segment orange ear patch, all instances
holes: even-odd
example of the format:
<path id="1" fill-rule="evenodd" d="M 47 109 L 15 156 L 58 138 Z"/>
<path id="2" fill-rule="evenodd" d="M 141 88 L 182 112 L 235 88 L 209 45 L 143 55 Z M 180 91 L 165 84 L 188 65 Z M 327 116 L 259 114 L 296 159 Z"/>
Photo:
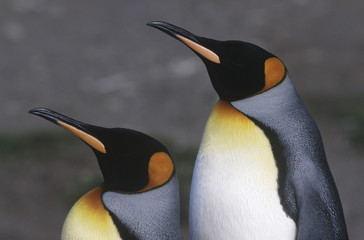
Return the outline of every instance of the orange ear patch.
<path id="1" fill-rule="evenodd" d="M 150 160 L 149 165 L 148 171 L 149 173 L 149 182 L 144 188 L 137 192 L 142 192 L 161 185 L 168 181 L 170 178 L 173 172 L 174 168 L 172 161 L 168 154 L 167 154 L 163 152 L 158 152 L 154 154 L 153 154 Z"/>
<path id="2" fill-rule="evenodd" d="M 277 58 L 275 57 L 271 57 L 265 61 L 265 85 L 261 92 L 271 88 L 279 83 L 284 78 L 285 74 L 285 67 L 283 63 Z"/>

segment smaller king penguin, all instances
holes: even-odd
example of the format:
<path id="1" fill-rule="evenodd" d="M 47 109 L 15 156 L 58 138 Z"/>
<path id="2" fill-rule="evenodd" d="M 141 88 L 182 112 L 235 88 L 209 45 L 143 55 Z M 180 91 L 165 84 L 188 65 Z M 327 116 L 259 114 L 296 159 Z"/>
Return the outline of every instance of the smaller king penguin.
<path id="1" fill-rule="evenodd" d="M 69 240 L 83 239 L 92 240 L 130 240 L 163 239 L 167 240 L 174 239 L 182 239 L 180 228 L 179 190 L 177 179 L 173 163 L 167 149 L 159 142 L 150 136 L 133 130 L 120 128 L 105 128 L 83 123 L 45 108 L 36 108 L 29 111 L 31 113 L 46 119 L 72 132 L 91 147 L 97 158 L 103 176 L 104 182 L 86 194 L 74 204 L 64 223 L 62 231 L 62 240 Z"/>
<path id="2" fill-rule="evenodd" d="M 319 130 L 297 94 L 286 68 L 280 59 L 267 51 L 253 44 L 240 41 L 220 41 L 197 36 L 181 28 L 165 22 L 150 22 L 149 25 L 162 31 L 185 44 L 199 56 L 205 64 L 213 86 L 220 98 L 209 117 L 196 161 L 192 181 L 190 200 L 190 239 L 225 239 L 314 240 L 318 239 L 337 240 L 344 240 L 348 238 L 344 216 L 339 195 L 327 162 Z"/>

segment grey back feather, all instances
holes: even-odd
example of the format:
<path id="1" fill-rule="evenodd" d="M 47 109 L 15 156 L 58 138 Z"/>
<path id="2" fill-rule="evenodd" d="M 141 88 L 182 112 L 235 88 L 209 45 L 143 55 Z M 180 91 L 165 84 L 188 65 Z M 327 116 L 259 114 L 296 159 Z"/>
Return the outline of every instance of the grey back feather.
<path id="1" fill-rule="evenodd" d="M 318 128 L 299 97 L 288 74 L 286 78 L 277 86 L 253 97 L 230 103 L 237 109 L 254 121 L 264 132 L 270 141 L 277 166 L 279 170 L 278 181 L 281 203 L 288 216 L 295 220 L 298 230 L 296 239 L 348 239 L 347 231 L 340 199 L 326 159 L 324 148 Z"/>
<path id="2" fill-rule="evenodd" d="M 142 240 L 147 239 L 154 239 L 167 240 L 174 239 L 178 240 L 183 238 L 180 229 L 180 212 L 178 182 L 176 174 L 165 184 L 159 187 L 146 192 L 131 194 L 127 194 L 109 191 L 103 194 L 102 199 L 105 206 L 116 220 L 120 222 L 116 224 L 122 225 L 124 229 L 127 229 L 127 233 L 121 233 L 122 237 L 126 234 L 123 239 L 138 239 Z"/>

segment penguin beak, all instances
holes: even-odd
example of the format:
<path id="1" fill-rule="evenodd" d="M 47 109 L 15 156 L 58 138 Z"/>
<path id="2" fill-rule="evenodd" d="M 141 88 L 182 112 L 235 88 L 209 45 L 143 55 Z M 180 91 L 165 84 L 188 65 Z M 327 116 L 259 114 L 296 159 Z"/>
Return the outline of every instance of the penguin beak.
<path id="1" fill-rule="evenodd" d="M 88 129 L 91 125 L 83 123 L 46 108 L 35 108 L 31 110 L 30 109 L 29 113 L 39 116 L 56 124 L 68 130 L 73 133 L 93 148 L 98 151 L 102 153 L 106 154 L 106 150 L 104 144 L 98 139 L 94 136 L 92 134 Z"/>
<path id="2" fill-rule="evenodd" d="M 176 26 L 165 22 L 159 21 L 152 21 L 154 22 L 147 23 L 147 25 L 153 27 L 162 31 L 185 44 L 186 45 L 200 56 L 208 60 L 217 64 L 220 64 L 220 59 L 218 55 L 210 49 L 203 45 L 202 41 L 203 43 L 204 38 L 199 37 L 187 31 L 186 30 Z"/>

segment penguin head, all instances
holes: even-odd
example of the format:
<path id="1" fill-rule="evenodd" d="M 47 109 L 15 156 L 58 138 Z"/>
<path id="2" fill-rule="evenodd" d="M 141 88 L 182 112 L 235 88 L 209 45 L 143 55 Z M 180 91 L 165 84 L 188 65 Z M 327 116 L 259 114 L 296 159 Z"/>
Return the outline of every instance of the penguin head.
<path id="1" fill-rule="evenodd" d="M 167 149 L 159 142 L 153 138 L 143 133 L 128 129 L 120 128 L 106 128 L 95 126 L 78 121 L 48 109 L 44 108 L 34 108 L 28 112 L 44 118 L 72 132 L 92 148 L 97 158 L 104 179 L 103 188 L 106 190 L 132 193 L 143 192 L 162 185 L 167 182 L 174 175 L 174 166 Z"/>
<path id="2" fill-rule="evenodd" d="M 239 41 L 220 41 L 197 36 L 181 28 L 165 22 L 155 21 L 147 24 L 164 32 L 182 42 L 195 52 L 202 60 L 206 66 L 213 86 L 215 90 L 218 94 L 221 100 L 229 102 L 239 100 L 258 94 L 275 86 L 283 80 L 286 74 L 286 69 L 283 63 L 276 57 L 272 54 L 256 45 L 247 42 Z"/>

